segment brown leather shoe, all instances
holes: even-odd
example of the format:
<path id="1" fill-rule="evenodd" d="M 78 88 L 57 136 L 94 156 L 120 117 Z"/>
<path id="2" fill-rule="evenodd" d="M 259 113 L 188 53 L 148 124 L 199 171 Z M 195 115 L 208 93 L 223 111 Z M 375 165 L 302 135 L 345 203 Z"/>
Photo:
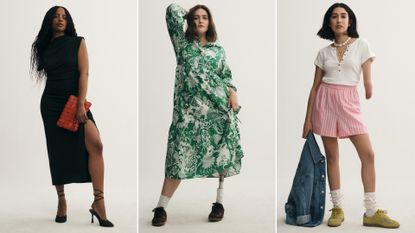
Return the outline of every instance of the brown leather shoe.
<path id="1" fill-rule="evenodd" d="M 224 209 L 222 204 L 220 203 L 215 202 L 214 204 L 213 202 L 212 210 L 208 217 L 209 221 L 212 222 L 216 222 L 221 221 L 224 215 Z"/>
<path id="2" fill-rule="evenodd" d="M 152 225 L 155 226 L 161 226 L 165 225 L 165 224 L 167 220 L 167 214 L 163 207 L 158 207 L 154 209 L 153 208 L 154 216 L 152 220 Z"/>

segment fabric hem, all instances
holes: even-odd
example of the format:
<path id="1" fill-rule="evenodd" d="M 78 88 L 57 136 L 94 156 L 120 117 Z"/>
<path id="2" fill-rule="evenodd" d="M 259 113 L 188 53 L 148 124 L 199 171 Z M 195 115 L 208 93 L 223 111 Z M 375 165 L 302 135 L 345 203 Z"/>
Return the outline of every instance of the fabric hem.
<path id="1" fill-rule="evenodd" d="M 311 220 L 311 215 L 309 214 L 307 215 L 297 216 L 296 221 L 297 224 L 299 225 L 303 225 L 307 223 Z"/>
<path id="2" fill-rule="evenodd" d="M 345 135 L 339 136 L 340 139 L 348 138 L 354 136 L 368 134 L 368 131 L 363 131 L 361 132 L 353 133 Z"/>
<path id="3" fill-rule="evenodd" d="M 367 129 L 366 131 L 359 131 L 348 134 L 342 135 L 337 135 L 327 134 L 323 132 L 320 132 L 316 130 L 313 130 L 314 133 L 320 136 L 327 137 L 329 137 L 343 139 L 358 135 L 368 134 L 368 133 Z"/>
<path id="4" fill-rule="evenodd" d="M 54 183 L 52 182 L 53 187 L 54 186 L 59 185 L 63 185 L 75 183 L 92 183 L 92 180 L 90 179 L 88 180 L 81 180 L 67 181 L 56 183 Z"/>
<path id="5" fill-rule="evenodd" d="M 165 175 L 165 178 L 167 178 L 175 180 L 187 180 L 199 178 L 219 178 L 219 174 L 221 173 L 218 173 L 218 175 L 201 176 L 196 176 L 198 175 L 191 177 L 172 177 Z M 224 178 L 227 178 L 233 176 L 238 175 L 240 174 L 239 170 L 238 172 L 234 172 L 230 174 L 225 174 Z"/>

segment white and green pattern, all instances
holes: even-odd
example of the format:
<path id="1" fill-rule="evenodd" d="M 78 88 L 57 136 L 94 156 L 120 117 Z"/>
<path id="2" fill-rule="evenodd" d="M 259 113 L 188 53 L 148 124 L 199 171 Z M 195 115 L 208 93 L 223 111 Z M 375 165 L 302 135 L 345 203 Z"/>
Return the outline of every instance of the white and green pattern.
<path id="1" fill-rule="evenodd" d="M 190 42 L 186 40 L 183 28 L 185 21 L 186 10 L 175 4 L 171 4 L 167 9 L 166 16 L 168 31 L 175 51 L 177 62 L 174 98 L 173 120 L 169 130 L 168 146 L 167 151 L 165 173 L 166 177 L 173 179 L 186 179 L 200 177 L 218 177 L 222 172 L 226 177 L 239 174 L 241 166 L 241 160 L 243 154 L 240 144 L 240 136 L 238 128 L 238 121 L 236 115 L 228 105 L 228 86 L 236 89 L 231 83 L 231 72 L 226 63 L 224 49 L 217 43 L 208 42 L 204 47 L 198 41 Z"/>

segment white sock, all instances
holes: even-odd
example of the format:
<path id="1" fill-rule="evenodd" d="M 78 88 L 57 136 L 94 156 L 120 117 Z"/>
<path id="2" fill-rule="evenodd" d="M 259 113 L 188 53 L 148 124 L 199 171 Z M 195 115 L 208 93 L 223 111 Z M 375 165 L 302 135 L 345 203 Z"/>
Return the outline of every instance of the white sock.
<path id="1" fill-rule="evenodd" d="M 217 194 L 216 201 L 217 203 L 221 203 L 222 205 L 223 201 L 224 191 L 223 185 L 224 181 L 223 177 L 220 177 L 219 180 L 219 186 L 217 190 Z"/>
<path id="2" fill-rule="evenodd" d="M 340 189 L 336 189 L 338 190 L 334 190 L 330 192 L 331 198 L 331 202 L 332 202 L 334 207 L 337 207 L 342 208 L 342 202 L 343 196 Z"/>
<path id="3" fill-rule="evenodd" d="M 170 199 L 170 198 L 166 196 L 160 195 L 159 201 L 157 205 L 157 207 L 161 207 L 166 208 Z"/>
<path id="4" fill-rule="evenodd" d="M 375 214 L 377 210 L 376 199 L 375 192 L 365 192 L 364 195 L 364 206 L 366 210 L 365 213 L 365 215 L 369 217 L 374 215 Z"/>

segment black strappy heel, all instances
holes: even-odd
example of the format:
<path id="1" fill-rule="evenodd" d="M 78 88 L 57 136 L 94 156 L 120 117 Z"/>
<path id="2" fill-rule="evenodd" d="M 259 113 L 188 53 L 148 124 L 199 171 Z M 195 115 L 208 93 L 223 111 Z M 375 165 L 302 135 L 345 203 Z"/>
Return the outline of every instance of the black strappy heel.
<path id="1" fill-rule="evenodd" d="M 56 223 L 65 223 L 67 220 L 67 215 L 63 215 L 63 216 L 56 215 L 55 220 Z M 57 190 L 58 196 L 58 198 L 65 197 L 64 189 L 60 189 L 62 190 Z"/>
<path id="2" fill-rule="evenodd" d="M 94 201 L 91 206 L 91 210 L 90 208 L 89 211 L 91 214 L 91 223 L 94 223 L 94 216 L 98 219 L 99 223 L 100 226 L 105 227 L 112 227 L 114 226 L 112 222 L 111 222 L 107 219 L 102 219 L 93 207 L 93 204 L 100 200 L 104 199 L 103 195 L 103 191 L 102 191 L 98 189 L 94 189 Z"/>

